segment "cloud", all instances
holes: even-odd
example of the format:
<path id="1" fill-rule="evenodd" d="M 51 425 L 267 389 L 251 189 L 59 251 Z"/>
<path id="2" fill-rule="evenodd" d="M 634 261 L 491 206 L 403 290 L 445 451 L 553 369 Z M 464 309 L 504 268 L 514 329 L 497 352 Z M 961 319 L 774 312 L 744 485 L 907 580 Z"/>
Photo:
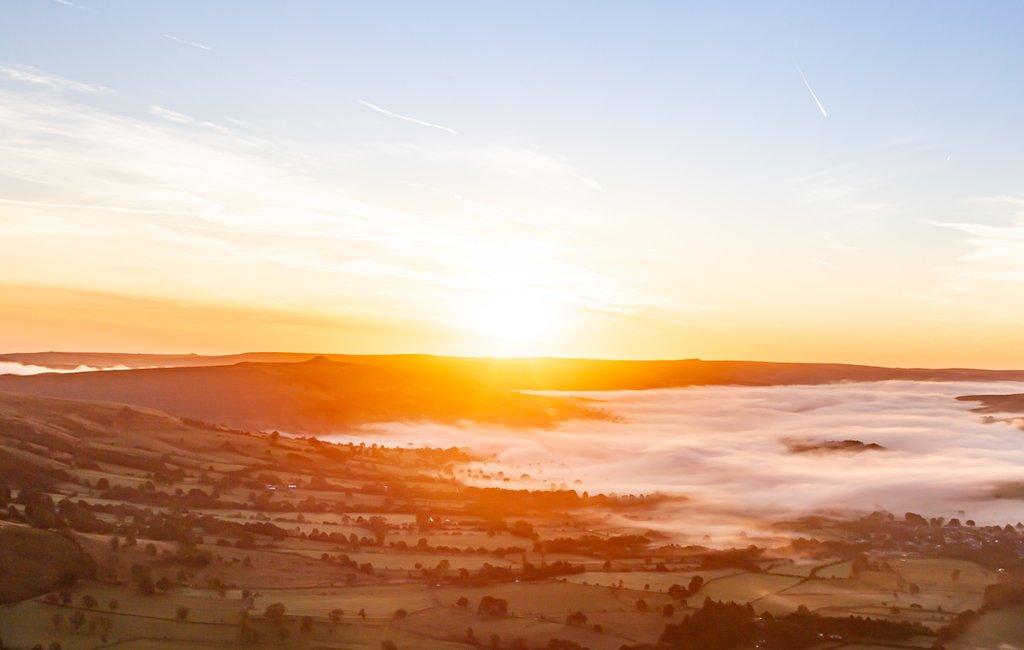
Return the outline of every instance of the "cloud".
<path id="1" fill-rule="evenodd" d="M 212 50 L 212 47 L 197 42 L 186 40 L 170 34 L 161 35 L 165 38 L 175 42 L 181 44 L 195 48 L 208 51 Z"/>
<path id="2" fill-rule="evenodd" d="M 834 270 L 839 268 L 838 266 L 832 263 L 816 258 L 812 260 L 815 263 L 827 268 Z"/>
<path id="3" fill-rule="evenodd" d="M 72 2 L 69 0 L 52 0 L 55 2 L 62 5 L 76 9 L 81 10 L 92 12 L 95 12 L 95 9 Z"/>
<path id="4" fill-rule="evenodd" d="M 8 205 L 47 208 L 62 210 L 88 210 L 124 214 L 155 215 L 199 216 L 194 212 L 175 210 L 161 210 L 98 205 L 93 205 L 58 203 L 54 203 L 38 201 L 29 201 L 0 198 L 0 204 Z"/>
<path id="5" fill-rule="evenodd" d="M 598 181 L 592 178 L 585 176 L 581 174 L 574 174 L 575 178 L 576 178 L 586 186 L 594 190 L 602 190 L 602 185 Z"/>
<path id="6" fill-rule="evenodd" d="M 515 148 L 504 146 L 490 146 L 486 147 L 450 145 L 438 143 L 428 144 L 405 142 L 377 142 L 366 146 L 370 152 L 408 159 L 423 159 L 469 166 L 475 168 L 487 167 L 513 177 L 528 178 L 545 176 L 555 178 L 570 178 L 593 190 L 601 190 L 602 186 L 599 181 L 583 174 L 571 164 L 565 156 L 532 148 Z"/>
<path id="7" fill-rule="evenodd" d="M 1021 430 L 1006 422 L 989 423 L 954 398 L 963 394 L 1024 392 L 1024 383 L 892 381 L 811 386 L 737 387 L 724 386 L 658 390 L 580 393 L 575 395 L 601 401 L 600 406 L 621 417 L 621 422 L 572 421 L 552 430 L 513 430 L 473 425 L 391 424 L 371 428 L 360 434 L 362 440 L 466 447 L 497 460 L 477 466 L 492 477 L 498 470 L 513 478 L 528 473 L 531 479 L 511 483 L 533 488 L 565 485 L 583 491 L 626 494 L 660 492 L 689 496 L 690 501 L 672 522 L 684 528 L 691 517 L 707 516 L 709 522 L 742 514 L 751 521 L 761 517 L 785 517 L 812 512 L 886 509 L 901 515 L 909 510 L 930 516 L 956 516 L 961 509 L 980 522 L 1002 524 L 1020 519 L 1020 503 L 983 499 L 996 482 L 1018 480 L 1024 471 L 1024 448 L 1020 447 Z M 869 457 L 853 453 L 791 454 L 786 440 L 819 441 L 854 439 L 888 448 Z"/>
<path id="8" fill-rule="evenodd" d="M 496 291 L 488 281 L 497 275 L 509 284 L 501 290 L 524 292 L 574 312 L 593 311 L 618 317 L 671 303 L 646 283 L 640 264 L 622 264 L 636 275 L 608 273 L 610 255 L 630 257 L 632 250 L 606 252 L 590 239 L 576 236 L 579 223 L 592 221 L 586 209 L 553 203 L 560 182 L 574 172 L 562 157 L 510 148 L 365 149 L 349 159 L 313 154 L 263 131 L 259 142 L 187 114 L 154 103 L 149 120 L 71 101 L 66 94 L 44 94 L 0 89 L 0 148 L 3 152 L 0 234 L 10 283 L 67 287 L 72 276 L 77 286 L 114 294 L 276 307 L 287 313 L 314 312 L 325 319 L 346 317 L 424 332 L 457 331 L 466 313 Z M 407 193 L 387 176 L 397 169 L 439 173 L 437 196 Z M 500 211 L 465 198 L 468 194 L 448 187 L 471 182 L 486 188 L 506 187 L 505 195 L 489 195 Z M 553 182 L 537 193 L 538 180 Z"/>
<path id="9" fill-rule="evenodd" d="M 366 101 L 359 99 L 358 103 L 382 114 L 424 126 L 433 128 L 457 135 L 458 131 L 448 127 L 441 125 L 424 121 L 408 116 L 396 113 Z"/>
<path id="10" fill-rule="evenodd" d="M 149 107 L 149 113 L 171 122 L 178 124 L 203 127 L 225 134 L 230 133 L 230 129 L 225 126 L 206 121 L 154 104 Z"/>
<path id="11" fill-rule="evenodd" d="M 846 243 L 835 238 L 834 234 L 826 231 L 822 236 L 825 246 L 831 249 L 847 255 L 855 253 L 859 251 L 858 247 Z"/>
<path id="12" fill-rule="evenodd" d="M 91 94 L 111 93 L 111 89 L 101 85 L 87 84 L 63 78 L 55 75 L 49 74 L 30 66 L 18 65 L 0 65 L 0 75 L 4 76 L 11 80 L 41 86 L 60 91 L 67 90 Z"/>
<path id="13" fill-rule="evenodd" d="M 997 223 L 986 223 L 975 221 L 949 221 L 927 220 L 924 224 L 961 234 L 964 251 L 956 260 L 940 265 L 937 269 L 940 281 L 947 293 L 952 292 L 961 307 L 977 315 L 980 310 L 1000 313 L 1004 316 L 1017 317 L 1011 306 L 1024 307 L 1024 196 L 1002 195 L 976 200 L 975 204 L 995 211 Z M 1008 210 L 1012 215 L 1008 220 L 1005 215 Z"/>
<path id="14" fill-rule="evenodd" d="M 818 108 L 824 118 L 828 119 L 828 114 L 818 97 L 810 85 L 802 70 L 799 66 L 797 68 L 803 82 Z"/>

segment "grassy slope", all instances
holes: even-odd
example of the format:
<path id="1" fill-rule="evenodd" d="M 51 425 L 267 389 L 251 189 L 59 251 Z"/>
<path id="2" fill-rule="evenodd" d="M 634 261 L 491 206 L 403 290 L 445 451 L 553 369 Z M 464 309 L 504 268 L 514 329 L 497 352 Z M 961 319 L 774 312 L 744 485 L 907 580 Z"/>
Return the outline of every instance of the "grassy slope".
<path id="1" fill-rule="evenodd" d="M 91 575 L 93 571 L 92 561 L 73 540 L 52 531 L 39 530 L 24 526 L 0 523 L 0 603 L 13 602 L 45 593 L 53 589 L 63 575 L 70 572 L 82 578 Z"/>

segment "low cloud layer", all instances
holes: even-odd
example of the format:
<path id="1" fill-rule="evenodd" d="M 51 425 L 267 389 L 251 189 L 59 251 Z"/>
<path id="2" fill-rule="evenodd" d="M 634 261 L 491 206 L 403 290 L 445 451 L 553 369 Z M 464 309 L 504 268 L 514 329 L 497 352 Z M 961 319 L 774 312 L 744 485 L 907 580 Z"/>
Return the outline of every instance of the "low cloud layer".
<path id="1" fill-rule="evenodd" d="M 817 511 L 885 509 L 900 514 L 910 510 L 928 515 L 971 517 L 990 524 L 1024 519 L 1024 502 L 987 499 L 993 484 L 1024 478 L 1024 432 L 1009 422 L 988 422 L 954 397 L 967 394 L 1024 392 L 1022 383 L 935 383 L 898 381 L 811 386 L 717 387 L 577 394 L 604 402 L 604 407 L 625 419 L 621 422 L 570 422 L 553 431 L 512 431 L 495 427 L 392 424 L 372 432 L 383 441 L 444 446 L 463 445 L 495 458 L 477 468 L 494 477 L 501 470 L 514 486 L 525 472 L 531 479 L 520 484 L 536 488 L 556 484 L 596 492 L 634 493 L 660 491 L 690 496 L 689 513 L 717 514 L 718 521 L 751 516 L 781 517 Z M 887 450 L 870 454 L 847 453 L 793 454 L 787 448 L 787 440 L 823 441 L 848 439 L 883 445 Z"/>
<path id="2" fill-rule="evenodd" d="M 0 375 L 32 375 L 46 373 L 70 373 L 85 372 L 105 370 L 124 370 L 131 369 L 127 366 L 117 366 L 100 368 L 86 365 L 80 365 L 73 369 L 59 369 L 36 365 L 11 362 L 0 361 Z"/>

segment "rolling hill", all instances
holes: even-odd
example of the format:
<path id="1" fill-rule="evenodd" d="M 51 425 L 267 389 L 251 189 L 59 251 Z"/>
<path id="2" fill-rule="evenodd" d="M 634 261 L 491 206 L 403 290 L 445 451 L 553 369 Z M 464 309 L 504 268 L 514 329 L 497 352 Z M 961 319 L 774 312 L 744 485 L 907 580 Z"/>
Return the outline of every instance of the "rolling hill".
<path id="1" fill-rule="evenodd" d="M 1024 370 L 897 368 L 831 363 L 789 363 L 750 361 L 689 359 L 677 360 L 606 360 L 602 359 L 457 357 L 408 354 L 384 355 L 357 355 L 278 352 L 254 352 L 228 355 L 95 353 L 91 352 L 36 352 L 0 354 L 0 361 L 42 366 L 56 370 L 70 370 L 82 365 L 98 368 L 128 367 L 133 368 L 222 366 L 240 363 L 297 363 L 319 357 L 336 362 L 411 373 L 434 380 L 468 382 L 499 388 L 522 390 L 633 390 L 701 385 L 768 385 L 817 384 L 852 381 L 912 380 L 925 381 L 1024 381 Z"/>
<path id="2" fill-rule="evenodd" d="M 524 394 L 458 377 L 444 377 L 415 370 L 336 362 L 320 356 L 299 363 L 266 363 L 244 362 L 232 365 L 142 369 L 0 377 L 0 391 L 58 398 L 122 403 L 158 409 L 171 414 L 239 428 L 276 429 L 298 433 L 319 433 L 337 431 L 370 423 L 401 420 L 451 422 L 466 420 L 515 426 L 548 426 L 568 418 L 602 418 L 604 414 L 580 400 Z"/>

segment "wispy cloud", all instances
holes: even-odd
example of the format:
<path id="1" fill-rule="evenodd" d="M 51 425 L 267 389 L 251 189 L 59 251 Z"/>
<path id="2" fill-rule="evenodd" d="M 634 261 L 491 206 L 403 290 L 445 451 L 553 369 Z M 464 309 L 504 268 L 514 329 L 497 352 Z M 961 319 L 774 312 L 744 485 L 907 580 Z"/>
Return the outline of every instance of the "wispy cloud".
<path id="1" fill-rule="evenodd" d="M 180 38 L 171 34 L 165 34 L 161 35 L 165 38 L 180 44 L 203 50 L 208 51 L 212 50 L 212 47 L 204 44 L 193 41 Z"/>
<path id="2" fill-rule="evenodd" d="M 154 104 L 149 107 L 149 113 L 176 124 L 195 126 L 211 129 L 224 134 L 230 133 L 230 130 L 225 126 L 203 120 Z"/>
<path id="3" fill-rule="evenodd" d="M 828 118 L 828 113 L 809 83 L 801 68 L 797 66 L 798 71 L 804 84 L 817 106 L 823 117 L 824 118 Z"/>
<path id="4" fill-rule="evenodd" d="M 99 94 L 111 92 L 111 89 L 101 85 L 87 84 L 71 80 L 55 75 L 46 73 L 34 67 L 22 65 L 0 65 L 0 75 L 14 81 L 26 83 L 61 91 L 68 90 L 92 94 Z"/>
<path id="5" fill-rule="evenodd" d="M 575 178 L 588 187 L 594 190 L 602 190 L 602 185 L 598 181 L 594 179 L 578 173 L 574 174 Z"/>
<path id="6" fill-rule="evenodd" d="M 408 116 L 396 113 L 384 108 L 361 99 L 358 99 L 358 103 L 382 114 L 413 123 L 424 126 L 444 131 L 453 134 L 458 134 L 458 131 L 442 125 L 421 120 Z"/>
<path id="7" fill-rule="evenodd" d="M 52 0 L 56 3 L 59 4 L 76 9 L 86 11 L 95 12 L 95 9 L 83 5 L 77 4 L 68 0 Z"/>
<path id="8" fill-rule="evenodd" d="M 975 209 L 994 208 L 995 214 L 989 215 L 992 221 L 986 224 L 977 219 L 958 221 L 927 220 L 924 224 L 958 233 L 964 250 L 957 258 L 936 266 L 938 284 L 930 296 L 931 300 L 956 318 L 966 323 L 987 323 L 990 330 L 994 323 L 1003 323 L 1015 328 L 1024 309 L 1024 196 L 996 196 L 974 201 Z M 1005 214 L 1008 209 L 1014 215 L 1007 220 Z"/>
<path id="9" fill-rule="evenodd" d="M 40 208 L 84 210 L 124 214 L 197 216 L 197 213 L 192 211 L 149 209 L 99 205 L 41 202 L 43 201 L 31 201 L 0 198 L 0 204 Z"/>
<path id="10" fill-rule="evenodd" d="M 610 277 L 608 256 L 630 257 L 630 251 L 606 251 L 590 238 L 570 236 L 591 220 L 585 208 L 571 205 L 579 190 L 565 191 L 565 181 L 578 175 L 562 157 L 537 151 L 480 147 L 436 147 L 440 151 L 393 154 L 372 148 L 351 159 L 312 155 L 269 137 L 259 145 L 198 118 L 154 103 L 147 120 L 71 101 L 66 94 L 40 94 L 0 89 L 0 139 L 5 187 L 0 207 L 0 237 L 13 282 L 66 286 L 69 259 L 80 260 L 76 281 L 105 292 L 193 299 L 208 303 L 226 300 L 340 317 L 342 311 L 356 310 L 378 322 L 413 322 L 425 328 L 448 326 L 494 289 L 493 275 L 507 282 L 509 291 L 523 290 L 573 310 L 594 310 L 609 314 L 633 314 L 663 303 L 665 296 L 624 272 Z M 398 163 L 431 181 L 446 189 L 435 197 L 402 196 L 391 183 L 382 194 L 373 189 L 378 168 L 393 171 Z M 503 207 L 481 219 L 481 209 L 462 194 L 476 185 L 502 189 L 488 197 Z M 460 194 L 465 209 L 452 209 L 454 192 Z M 217 277 L 218 283 L 192 284 L 199 277 Z M 546 189 L 533 195 L 522 190 L 540 185 Z M 159 128 L 157 120 L 183 128 Z M 371 274 L 373 282 L 353 281 Z M 83 254 L 82 237 L 91 242 Z M 182 276 L 183 264 L 193 271 Z"/>
<path id="11" fill-rule="evenodd" d="M 817 264 L 829 269 L 834 270 L 840 268 L 836 265 L 827 261 L 815 258 L 812 261 Z"/>
<path id="12" fill-rule="evenodd" d="M 368 149 L 374 153 L 383 153 L 393 157 L 426 159 L 469 166 L 476 169 L 489 168 L 515 177 L 530 178 L 547 176 L 553 178 L 571 178 L 588 188 L 596 191 L 603 188 L 599 181 L 582 173 L 564 156 L 534 148 L 514 148 L 502 146 L 481 147 L 452 145 L 439 143 L 431 144 L 404 142 L 380 142 L 369 145 Z"/>
<path id="13" fill-rule="evenodd" d="M 822 235 L 824 245 L 830 249 L 848 255 L 858 252 L 860 249 L 856 246 L 851 245 L 837 239 L 833 233 L 829 232 L 824 232 Z"/>

